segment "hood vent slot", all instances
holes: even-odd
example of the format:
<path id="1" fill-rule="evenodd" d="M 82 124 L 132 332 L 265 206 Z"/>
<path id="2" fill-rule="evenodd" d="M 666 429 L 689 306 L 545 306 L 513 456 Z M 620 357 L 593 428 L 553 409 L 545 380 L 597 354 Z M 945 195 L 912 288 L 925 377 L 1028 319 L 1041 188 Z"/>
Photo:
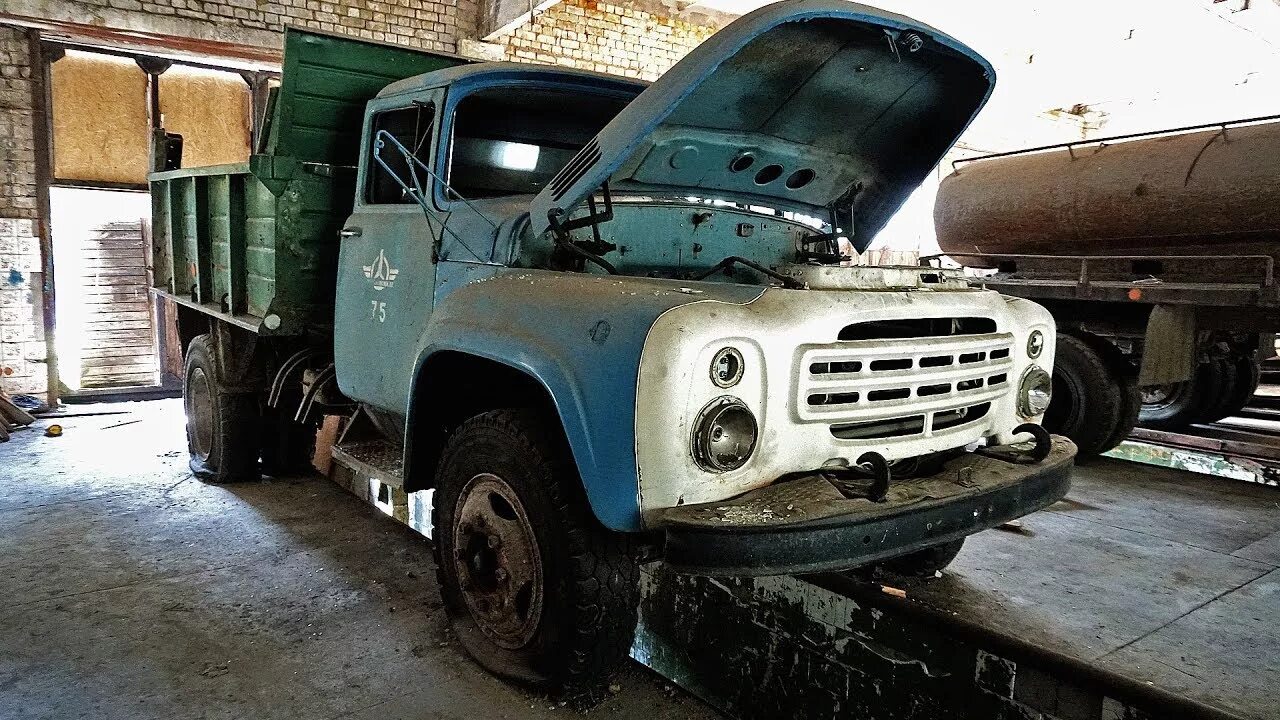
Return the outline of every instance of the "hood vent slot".
<path id="1" fill-rule="evenodd" d="M 601 154 L 597 139 L 593 138 L 588 144 L 584 146 L 560 172 L 550 181 L 549 186 L 552 191 L 554 200 L 559 201 L 572 186 L 593 166 L 600 160 Z"/>
<path id="2" fill-rule="evenodd" d="M 904 339 L 986 334 L 996 332 L 996 324 L 993 319 L 981 317 L 957 317 L 955 318 L 928 318 L 873 321 L 851 324 L 841 330 L 838 337 L 839 341 L 850 341 L 892 339 Z"/>

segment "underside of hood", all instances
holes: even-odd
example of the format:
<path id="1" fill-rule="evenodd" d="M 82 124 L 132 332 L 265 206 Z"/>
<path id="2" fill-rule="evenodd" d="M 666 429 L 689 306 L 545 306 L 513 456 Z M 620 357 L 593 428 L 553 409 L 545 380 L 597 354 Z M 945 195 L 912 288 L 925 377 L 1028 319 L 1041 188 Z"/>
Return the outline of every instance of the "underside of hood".
<path id="1" fill-rule="evenodd" d="M 716 198 L 806 213 L 826 220 L 832 208 L 852 213 L 852 227 L 841 227 L 860 252 L 954 142 L 989 97 L 995 72 L 982 57 L 952 38 L 908 18 L 840 0 L 786 0 L 741 17 L 703 43 L 632 101 L 548 183 L 530 206 L 534 231 L 548 230 L 548 212 L 571 213 L 607 181 L 613 193 Z"/>

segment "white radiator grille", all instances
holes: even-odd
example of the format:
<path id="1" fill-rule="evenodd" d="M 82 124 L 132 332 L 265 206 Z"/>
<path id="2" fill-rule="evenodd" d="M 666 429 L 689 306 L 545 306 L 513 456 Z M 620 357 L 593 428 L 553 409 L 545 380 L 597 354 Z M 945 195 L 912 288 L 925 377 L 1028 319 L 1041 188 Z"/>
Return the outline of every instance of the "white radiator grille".
<path id="1" fill-rule="evenodd" d="M 1013 390 L 1012 334 L 1006 333 L 894 340 L 861 340 L 802 346 L 799 350 L 798 384 L 795 407 L 800 422 L 828 423 L 837 437 L 906 437 L 931 435 L 936 427 L 951 427 L 976 419 L 986 412 L 990 404 Z"/>

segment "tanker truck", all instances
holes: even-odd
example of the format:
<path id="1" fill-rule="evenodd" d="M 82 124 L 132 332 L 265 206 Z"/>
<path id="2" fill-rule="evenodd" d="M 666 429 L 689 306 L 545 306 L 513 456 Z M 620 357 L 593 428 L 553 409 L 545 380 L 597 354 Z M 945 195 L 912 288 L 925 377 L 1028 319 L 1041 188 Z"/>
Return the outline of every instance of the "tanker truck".
<path id="1" fill-rule="evenodd" d="M 1035 300 L 1053 313 L 1058 331 L 1053 397 L 1044 425 L 1075 440 L 1082 458 L 1112 449 L 1137 425 L 1175 431 L 1190 424 L 1212 422 L 1240 411 L 1258 388 L 1261 361 L 1274 355 L 1274 333 L 1280 330 L 1280 295 L 1273 275 L 1280 244 L 1280 115 L 1050 146 L 959 160 L 939 187 L 934 217 L 939 245 L 943 254 L 985 276 L 979 282 L 1002 293 Z"/>
<path id="2" fill-rule="evenodd" d="M 552 66 L 487 63 L 291 30 L 268 132 L 248 163 L 152 173 L 156 292 L 178 307 L 177 330 L 187 346 L 184 392 L 191 469 L 210 483 L 254 479 L 304 462 L 321 415 L 345 423 L 331 455 L 385 492 L 407 493 L 428 507 L 436 574 L 452 630 L 472 657 L 497 674 L 578 699 L 600 698 L 611 670 L 627 655 L 637 617 L 639 562 L 661 561 L 681 572 L 733 576 L 818 572 L 878 564 L 930 576 L 953 559 L 967 536 L 1055 503 L 1068 490 L 1075 446 L 1038 425 L 1048 404 L 1056 338 L 1052 316 L 1033 302 L 971 287 L 960 273 L 920 268 L 846 268 L 838 249 L 843 240 L 862 250 L 962 132 L 989 95 L 995 77 L 988 62 L 956 40 L 915 21 L 840 0 L 795 0 L 768 5 L 728 25 L 652 84 Z"/>

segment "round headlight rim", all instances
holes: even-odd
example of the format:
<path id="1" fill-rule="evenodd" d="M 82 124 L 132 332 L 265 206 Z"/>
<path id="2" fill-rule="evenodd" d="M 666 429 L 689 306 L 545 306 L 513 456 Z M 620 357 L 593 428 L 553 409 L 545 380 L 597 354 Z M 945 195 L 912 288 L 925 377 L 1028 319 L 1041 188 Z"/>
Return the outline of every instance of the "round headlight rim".
<path id="1" fill-rule="evenodd" d="M 742 380 L 745 370 L 745 361 L 741 351 L 732 346 L 724 346 L 714 354 L 709 367 L 709 374 L 713 384 L 722 389 L 728 389 L 736 385 Z M 729 357 L 736 365 L 736 371 L 727 379 L 720 378 L 718 372 L 719 365 L 723 357 Z"/>
<path id="2" fill-rule="evenodd" d="M 749 406 L 740 398 L 730 395 L 723 395 L 708 402 L 699 412 L 693 424 L 690 439 L 690 450 L 695 463 L 705 471 L 720 474 L 741 469 L 750 461 L 758 444 L 759 436 L 759 422 Z M 724 465 L 712 454 L 704 441 L 708 433 L 711 421 L 722 416 L 724 412 L 731 409 L 743 411 L 750 424 L 751 442 L 747 451 L 736 465 Z"/>
<path id="3" fill-rule="evenodd" d="M 1024 371 L 1019 382 L 1017 400 L 1017 411 L 1020 418 L 1028 419 L 1043 415 L 1047 410 L 1052 398 L 1052 378 L 1051 374 L 1039 366 L 1032 364 Z M 1030 404 L 1030 392 L 1033 380 L 1042 381 L 1049 399 L 1045 404 L 1044 408 L 1037 412 Z"/>
<path id="4" fill-rule="evenodd" d="M 1043 352 L 1045 341 L 1045 335 L 1040 329 L 1034 329 L 1028 336 L 1025 348 L 1027 355 L 1031 359 L 1038 359 Z"/>

